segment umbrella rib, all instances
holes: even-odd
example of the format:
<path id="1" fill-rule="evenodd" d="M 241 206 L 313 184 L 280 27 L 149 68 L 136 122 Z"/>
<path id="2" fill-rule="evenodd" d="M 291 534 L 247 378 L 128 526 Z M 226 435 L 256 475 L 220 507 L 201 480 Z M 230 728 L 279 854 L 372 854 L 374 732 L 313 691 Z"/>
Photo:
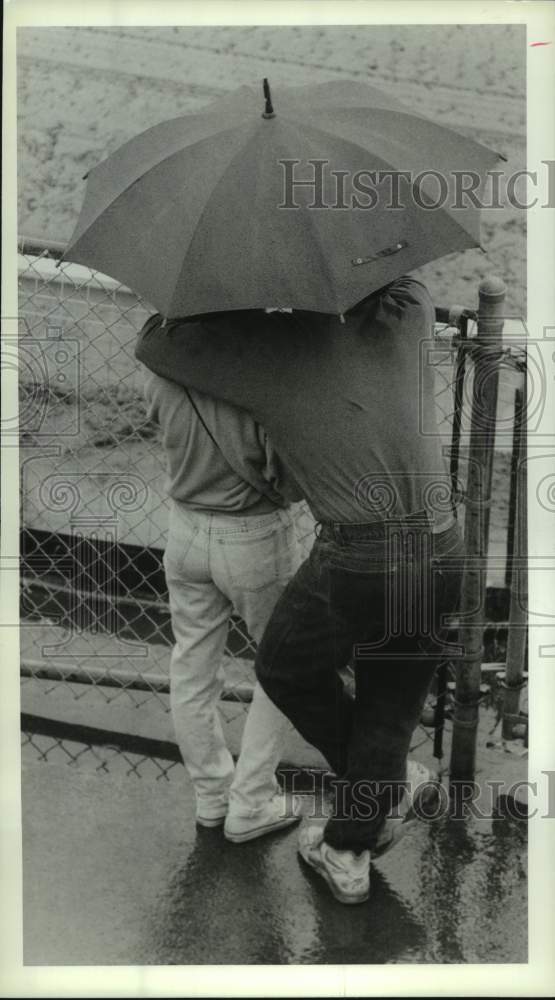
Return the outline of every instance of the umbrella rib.
<path id="1" fill-rule="evenodd" d="M 117 202 L 121 198 L 136 184 L 142 180 L 147 174 L 189 150 L 193 149 L 204 142 L 212 141 L 216 134 L 219 138 L 227 132 L 233 134 L 235 129 L 231 128 L 218 133 L 204 137 L 189 145 L 180 148 L 168 156 L 162 156 L 160 160 L 148 167 L 145 171 L 125 185 L 125 186 L 109 203 L 99 210 L 95 216 L 79 236 L 76 240 L 72 241 L 68 246 L 61 259 L 67 259 L 66 255 L 90 230 L 108 209 L 112 208 Z M 250 136 L 247 136 L 245 141 L 249 140 Z M 230 163 L 226 163 L 225 170 Z"/>
<path id="2" fill-rule="evenodd" d="M 333 288 L 334 292 L 335 308 L 338 313 L 342 311 L 336 294 L 335 293 L 335 283 L 333 279 L 333 274 L 317 239 L 313 241 L 318 250 L 319 257 L 321 262 L 322 269 L 326 276 L 328 283 L 328 287 L 331 292 Z M 313 212 L 308 207 L 307 212 L 311 228 L 314 230 Z"/>
<path id="3" fill-rule="evenodd" d="M 245 156 L 245 144 L 228 160 L 220 174 L 217 182 L 213 185 L 210 197 L 207 200 L 199 216 L 189 239 L 189 249 L 192 244 L 195 237 L 206 215 L 211 199 L 220 183 L 223 181 L 225 173 L 239 158 Z M 185 254 L 183 261 L 177 273 L 174 285 L 176 289 L 178 286 L 187 262 L 187 254 Z M 252 129 L 251 134 L 247 139 L 251 142 L 260 126 L 256 122 L 256 128 Z M 173 311 L 174 293 L 168 309 L 168 317 Z"/>
<path id="4" fill-rule="evenodd" d="M 396 110 L 394 114 L 407 119 L 414 118 L 431 126 L 447 138 L 452 137 L 463 139 L 465 143 L 481 153 L 486 153 L 498 159 L 504 159 L 503 155 L 485 145 L 480 143 L 445 125 L 439 124 L 427 117 L 409 112 Z M 304 133 L 311 130 L 321 135 L 329 137 L 330 135 L 358 149 L 367 151 L 367 147 L 363 142 L 358 143 L 353 139 L 346 138 L 340 134 L 333 132 L 331 128 L 320 127 L 312 121 L 308 124 L 292 116 L 289 121 L 302 125 Z M 393 166 L 379 157 L 375 157 L 387 166 Z M 332 111 L 340 110 L 346 113 L 351 109 L 337 109 L 333 107 Z M 396 141 L 388 136 L 384 136 L 391 141 Z M 362 109 L 371 112 L 375 109 Z M 388 109 L 376 109 L 384 111 Z"/>
<path id="5" fill-rule="evenodd" d="M 318 243 L 317 239 L 312 244 L 317 248 L 321 264 L 321 268 L 327 279 L 330 290 L 334 288 L 334 277 L 327 260 Z M 237 159 L 245 154 L 245 147 L 243 146 L 227 163 L 217 182 L 212 189 L 212 197 L 218 185 L 222 182 L 225 172 Z M 210 199 L 207 199 L 189 240 L 189 247 L 190 247 L 198 230 L 201 226 L 204 219 L 210 203 Z M 175 282 L 175 289 L 179 286 L 181 277 L 186 265 L 186 256 L 177 274 Z M 168 311 L 168 317 L 173 311 L 174 294 L 172 297 Z M 335 295 L 335 304 L 337 312 L 341 311 L 338 298 Z M 311 228 L 314 228 L 314 220 L 311 213 L 308 217 Z M 291 127 L 298 128 L 297 124 L 290 121 L 286 123 Z M 256 132 L 255 130 L 249 140 L 255 139 Z M 322 135 L 327 136 L 327 133 L 316 130 Z"/>
<path id="6" fill-rule="evenodd" d="M 312 131 L 319 137 L 322 137 L 329 142 L 331 136 L 335 138 L 330 131 L 319 127 L 313 123 L 308 124 L 302 123 L 301 143 L 306 134 Z M 330 289 L 334 287 L 333 274 L 330 268 L 327 260 L 320 248 L 317 240 L 313 242 L 318 248 L 323 271 L 324 271 L 328 280 Z M 352 147 L 355 151 L 359 151 L 364 148 L 353 141 L 340 136 L 341 142 L 348 146 Z M 377 166 L 383 166 L 389 168 L 390 164 L 385 160 L 380 157 L 376 156 Z M 335 295 L 335 308 L 338 313 L 344 311 L 341 303 Z M 288 119 L 287 124 L 292 127 L 298 130 L 300 126 L 299 122 Z M 314 220 L 310 209 L 307 209 L 311 227 L 314 228 Z"/>
<path id="7" fill-rule="evenodd" d="M 444 126 L 437 125 L 428 119 L 426 119 L 429 123 L 443 133 L 456 136 L 463 139 L 482 153 L 487 153 L 493 157 L 503 159 L 502 154 L 497 153 L 486 146 L 481 145 L 470 139 Z M 306 134 L 311 131 L 327 138 L 334 133 L 331 132 L 311 123 L 303 126 L 303 132 Z M 369 153 L 365 146 L 358 144 L 354 140 L 345 138 L 344 136 L 334 136 L 347 146 L 349 146 L 358 151 L 362 150 Z M 375 165 L 379 168 L 380 164 L 384 166 L 389 170 L 394 169 L 399 169 L 398 165 L 390 163 L 373 153 L 370 153 L 374 159 Z M 468 233 L 468 231 L 464 224 L 463 220 L 446 209 L 446 214 L 463 232 Z M 474 241 L 472 245 L 480 245 Z"/>

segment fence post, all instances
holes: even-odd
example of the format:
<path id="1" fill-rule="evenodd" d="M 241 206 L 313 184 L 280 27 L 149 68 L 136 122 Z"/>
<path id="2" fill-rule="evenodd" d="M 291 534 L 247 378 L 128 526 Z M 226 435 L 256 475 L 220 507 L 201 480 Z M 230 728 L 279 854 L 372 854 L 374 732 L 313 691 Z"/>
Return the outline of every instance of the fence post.
<path id="1" fill-rule="evenodd" d="M 505 283 L 497 277 L 489 276 L 480 282 L 477 336 L 472 344 L 474 361 L 470 439 L 466 493 L 465 530 L 465 563 L 462 586 L 460 636 L 462 654 L 457 667 L 450 770 L 450 782 L 472 781 L 474 777 L 485 616 L 488 519 L 486 513 L 490 503 L 496 420 L 499 363 L 504 317 Z"/>
<path id="2" fill-rule="evenodd" d="M 517 390 L 515 408 L 515 435 L 517 443 L 516 493 L 514 542 L 512 562 L 510 608 L 503 710 L 502 738 L 509 740 L 513 738 L 513 726 L 520 721 L 519 712 L 521 690 L 523 685 L 526 645 L 527 569 L 526 560 L 527 556 L 526 437 L 526 384 L 523 390 Z"/>
<path id="3" fill-rule="evenodd" d="M 520 422 L 522 418 L 521 412 L 522 394 L 520 390 L 515 390 L 512 447 L 510 473 L 509 503 L 505 575 L 505 588 L 510 591 L 513 572 L 513 553 L 515 544 L 517 509 L 518 473 L 520 457 Z"/>

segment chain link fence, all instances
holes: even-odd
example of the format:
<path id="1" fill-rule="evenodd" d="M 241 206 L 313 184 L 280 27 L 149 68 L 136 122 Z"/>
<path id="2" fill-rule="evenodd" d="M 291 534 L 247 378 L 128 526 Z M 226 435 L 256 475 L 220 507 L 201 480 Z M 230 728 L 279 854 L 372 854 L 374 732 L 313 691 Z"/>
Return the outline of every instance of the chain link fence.
<path id="1" fill-rule="evenodd" d="M 158 428 L 147 420 L 142 393 L 142 372 L 134 357 L 135 336 L 152 310 L 132 292 L 104 275 L 67 262 L 59 263 L 62 246 L 22 239 L 18 256 L 20 299 L 17 336 L 6 338 L 5 351 L 19 361 L 20 385 L 19 433 L 22 519 L 21 673 L 30 711 L 40 716 L 71 717 L 70 702 L 84 705 L 78 719 L 92 725 L 104 706 L 114 703 L 169 717 L 169 659 L 172 635 L 162 563 L 166 532 L 165 465 Z M 441 436 L 451 473 L 452 503 L 456 510 L 464 501 L 472 371 L 468 347 L 474 321 L 472 311 L 454 311 L 439 309 L 434 341 L 430 346 L 430 361 L 436 372 L 436 400 Z M 86 758 L 100 772 L 122 766 L 129 773 L 152 772 L 166 777 L 176 761 L 154 753 L 136 754 L 118 744 L 73 740 L 27 725 L 23 750 L 45 760 L 66 760 L 74 764 Z M 226 681 L 221 708 L 225 723 L 238 725 L 245 716 L 254 680 L 254 643 L 241 619 L 231 619 L 225 658 Z M 295 507 L 299 543 L 307 555 L 314 537 L 313 518 L 305 504 Z M 417 732 L 415 746 L 434 738 L 431 717 Z M 436 749 L 440 750 L 444 716 L 436 722 Z M 510 475 L 500 494 L 509 510 Z M 444 695 L 454 686 L 449 671 L 443 678 Z"/>

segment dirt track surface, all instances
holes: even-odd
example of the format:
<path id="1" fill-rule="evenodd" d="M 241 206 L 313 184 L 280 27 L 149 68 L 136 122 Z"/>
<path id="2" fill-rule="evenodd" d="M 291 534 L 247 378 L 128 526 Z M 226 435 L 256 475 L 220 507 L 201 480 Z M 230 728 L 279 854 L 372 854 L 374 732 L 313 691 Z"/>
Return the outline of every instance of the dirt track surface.
<path id="1" fill-rule="evenodd" d="M 26 28 L 18 32 L 19 230 L 21 235 L 67 241 L 76 221 L 84 190 L 83 174 L 109 152 L 136 133 L 160 121 L 198 109 L 234 87 L 269 76 L 275 93 L 280 86 L 336 79 L 364 80 L 390 92 L 414 109 L 463 132 L 507 155 L 507 172 L 525 167 L 525 30 L 522 26 L 455 25 L 451 26 L 248 27 L 192 28 Z M 525 212 L 507 208 L 484 211 L 482 240 L 486 255 L 476 249 L 431 263 L 419 271 L 437 303 L 474 305 L 481 276 L 492 271 L 502 276 L 508 285 L 507 305 L 511 315 L 522 315 L 525 308 Z"/>

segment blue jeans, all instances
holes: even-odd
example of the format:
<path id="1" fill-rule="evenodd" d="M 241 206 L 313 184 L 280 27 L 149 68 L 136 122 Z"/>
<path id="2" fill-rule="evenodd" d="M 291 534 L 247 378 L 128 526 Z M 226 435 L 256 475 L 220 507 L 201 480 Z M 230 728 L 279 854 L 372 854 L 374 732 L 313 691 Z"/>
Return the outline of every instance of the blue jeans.
<path id="1" fill-rule="evenodd" d="M 429 528 L 406 522 L 401 525 L 324 525 L 310 553 L 275 606 L 258 651 L 255 669 L 262 688 L 308 741 L 321 752 L 341 781 L 342 789 L 323 837 L 333 848 L 360 851 L 371 847 L 390 807 L 396 804 L 402 792 L 410 743 L 436 668 L 452 651 L 445 647 L 447 616 L 457 608 L 463 565 L 463 543 L 456 523 L 440 534 L 432 534 Z M 355 667 L 356 698 L 349 697 L 338 671 L 353 658 Z"/>

